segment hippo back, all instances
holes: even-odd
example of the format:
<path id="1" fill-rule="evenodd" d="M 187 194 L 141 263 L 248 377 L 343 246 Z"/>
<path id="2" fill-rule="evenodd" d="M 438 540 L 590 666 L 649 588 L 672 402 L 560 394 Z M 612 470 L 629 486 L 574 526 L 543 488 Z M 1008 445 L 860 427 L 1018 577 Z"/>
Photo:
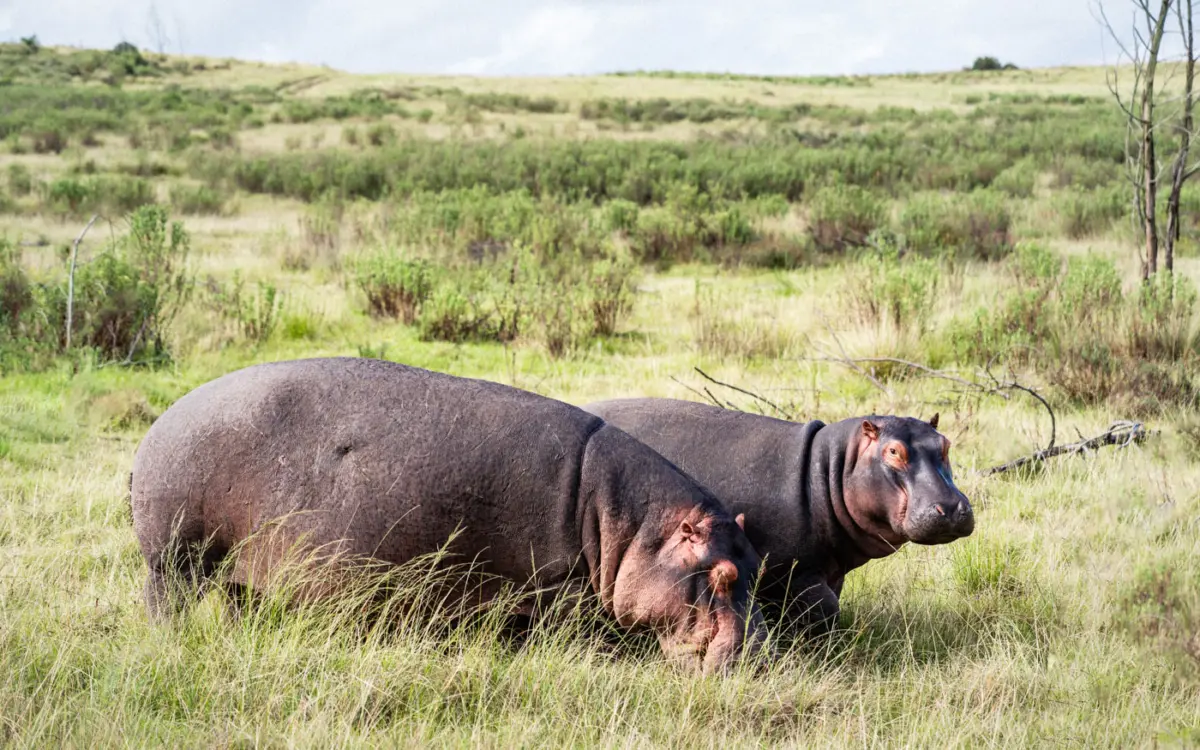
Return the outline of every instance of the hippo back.
<path id="1" fill-rule="evenodd" d="M 456 548 L 488 551 L 485 571 L 522 579 L 541 569 L 540 577 L 560 578 L 579 555 L 576 502 L 582 456 L 592 434 L 604 425 L 600 419 L 560 402 L 496 383 L 449 376 L 376 359 L 330 358 L 264 364 L 237 371 L 197 388 L 174 404 L 149 430 L 135 458 L 133 485 L 135 527 L 144 551 L 163 547 L 173 517 L 203 529 L 185 529 L 185 537 L 209 537 L 219 549 L 243 540 L 269 520 L 287 516 L 288 539 L 307 533 L 315 544 L 351 539 L 349 553 L 397 563 L 437 550 L 457 530 Z"/>

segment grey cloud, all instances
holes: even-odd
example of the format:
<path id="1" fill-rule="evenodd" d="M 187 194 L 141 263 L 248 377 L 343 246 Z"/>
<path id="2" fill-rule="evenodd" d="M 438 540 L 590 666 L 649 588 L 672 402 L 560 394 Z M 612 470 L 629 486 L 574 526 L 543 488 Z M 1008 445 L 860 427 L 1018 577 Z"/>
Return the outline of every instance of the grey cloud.
<path id="1" fill-rule="evenodd" d="M 638 69 L 669 69 L 779 74 L 843 74 L 956 69 L 987 53 L 1024 66 L 1113 62 L 1116 47 L 1105 41 L 1087 0 L 1007 0 L 1001 4 L 979 0 L 845 0 L 841 1 L 783 0 L 658 0 L 651 2 L 588 0 L 515 0 L 504 4 L 486 0 L 407 0 L 398 3 L 381 0 L 205 0 L 155 0 L 155 8 L 169 39 L 168 51 L 259 59 L 323 63 L 355 72 L 384 72 L 506 74 L 566 74 Z M 37 33 L 44 42 L 108 48 L 123 38 L 153 49 L 156 39 L 147 22 L 151 3 L 123 0 L 0 0 L 0 39 Z M 1129 24 L 1128 2 L 1107 0 L 1113 22 Z"/>

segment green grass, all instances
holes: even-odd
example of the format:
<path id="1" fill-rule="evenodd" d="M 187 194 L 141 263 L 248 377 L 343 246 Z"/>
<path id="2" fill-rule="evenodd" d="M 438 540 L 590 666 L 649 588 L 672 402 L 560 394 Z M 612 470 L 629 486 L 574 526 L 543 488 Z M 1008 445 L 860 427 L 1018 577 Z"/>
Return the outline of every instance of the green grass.
<path id="1" fill-rule="evenodd" d="M 109 54 L 47 49 L 31 54 L 0 48 L 0 129 L 0 379 L 0 744 L 7 746 L 962 746 L 1194 746 L 1200 743 L 1200 338 L 1200 316 L 1184 286 L 1148 301 L 1136 291 L 1136 255 L 1119 202 L 1122 131 L 1097 68 L 825 79 L 642 73 L 579 79 L 483 79 L 347 75 L 325 69 L 145 55 L 146 65 L 115 78 Z M 234 620 L 214 597 L 169 628 L 150 626 L 139 598 L 145 568 L 131 526 L 126 483 L 134 449 L 152 420 L 193 387 L 250 363 L 333 354 L 377 356 L 459 375 L 488 378 L 579 404 L 615 396 L 717 397 L 756 411 L 762 403 L 704 380 L 693 368 L 759 393 L 800 419 L 940 412 L 958 481 L 978 511 L 975 535 L 945 547 L 908 547 L 847 576 L 840 631 L 825 645 L 789 644 L 768 671 L 701 679 L 669 669 L 645 636 L 613 646 L 576 618 L 514 646 L 494 622 L 442 629 L 412 616 L 394 633 L 359 629 L 351 604 L 286 615 L 273 606 Z M 81 246 L 79 279 L 103 280 L 95 260 L 120 251 L 121 274 L 105 288 L 136 290 L 127 308 L 113 295 L 77 292 L 76 324 L 101 337 L 108 312 L 154 309 L 170 242 L 130 243 L 126 212 L 147 201 L 169 207 L 191 238 L 177 313 L 164 319 L 155 357 L 121 364 L 139 317 L 121 316 L 122 350 L 61 349 L 66 250 L 94 209 L 103 215 Z M 1058 460 L 1031 474 L 983 478 L 978 472 L 1046 444 L 1048 421 L 1035 400 L 985 395 L 878 362 L 864 375 L 827 359 L 896 356 L 975 378 L 984 365 L 1039 389 L 1056 408 L 1060 443 L 1134 415 L 1158 432 L 1143 445 Z M 1180 278 L 1200 283 L 1200 258 L 1186 251 L 1176 260 Z M 1185 194 L 1184 250 L 1195 233 L 1196 198 Z M 436 336 L 478 319 L 486 335 Z"/>

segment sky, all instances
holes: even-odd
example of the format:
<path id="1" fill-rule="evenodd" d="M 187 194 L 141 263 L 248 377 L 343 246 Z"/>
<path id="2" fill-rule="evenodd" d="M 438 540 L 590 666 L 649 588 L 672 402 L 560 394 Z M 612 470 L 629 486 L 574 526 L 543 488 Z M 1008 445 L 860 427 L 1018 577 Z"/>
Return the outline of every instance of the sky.
<path id="1" fill-rule="evenodd" d="M 483 75 L 555 75 L 662 69 L 784 75 L 825 75 L 956 70 L 985 54 L 1025 67 L 1115 63 L 1117 50 L 1097 19 L 1096 0 L 640 0 L 89 0 L 0 0 L 0 41 L 36 34 L 42 43 L 108 48 L 123 40 L 151 50 L 265 61 L 325 64 L 347 72 L 452 73 Z M 1128 30 L 1132 19 L 1133 0 L 1102 0 L 1114 26 Z"/>

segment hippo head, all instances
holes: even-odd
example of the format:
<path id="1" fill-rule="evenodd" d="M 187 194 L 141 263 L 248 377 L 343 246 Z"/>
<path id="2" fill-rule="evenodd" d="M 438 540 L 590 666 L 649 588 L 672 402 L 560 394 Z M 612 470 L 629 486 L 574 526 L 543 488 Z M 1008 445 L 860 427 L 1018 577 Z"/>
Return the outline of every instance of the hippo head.
<path id="1" fill-rule="evenodd" d="M 664 652 L 674 662 L 708 673 L 729 668 L 743 655 L 753 655 L 760 650 L 767 634 L 761 613 L 749 596 L 762 560 L 745 536 L 743 515 L 732 520 L 723 510 L 700 505 L 666 521 L 659 532 L 634 542 L 624 556 L 615 583 L 613 609 L 623 626 L 645 625 L 654 629 Z"/>
<path id="2" fill-rule="evenodd" d="M 928 545 L 947 543 L 971 534 L 974 527 L 974 515 L 969 501 L 953 482 L 949 459 L 950 442 L 937 431 L 937 414 L 927 422 L 913 418 L 873 417 L 862 420 L 860 429 L 855 431 L 848 449 L 857 456 L 843 489 L 845 504 L 856 524 L 868 532 L 895 546 L 907 541 Z"/>

